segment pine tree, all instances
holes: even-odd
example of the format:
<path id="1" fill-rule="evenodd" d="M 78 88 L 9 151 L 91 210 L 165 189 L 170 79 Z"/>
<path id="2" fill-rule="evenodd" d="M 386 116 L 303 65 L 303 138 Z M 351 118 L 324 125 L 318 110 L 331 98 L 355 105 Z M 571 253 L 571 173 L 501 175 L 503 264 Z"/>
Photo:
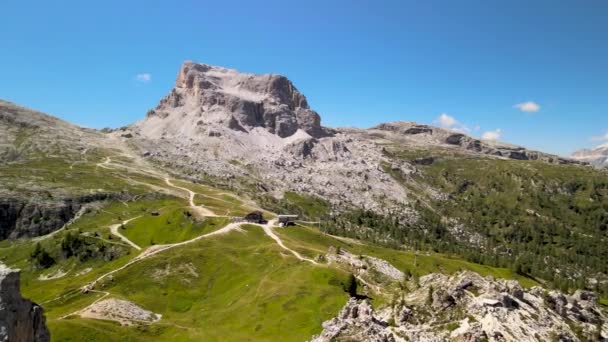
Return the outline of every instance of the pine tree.
<path id="1" fill-rule="evenodd" d="M 350 273 L 347 279 L 343 284 L 343 288 L 345 292 L 350 293 L 348 294 L 352 297 L 356 297 L 357 295 L 357 286 L 358 286 L 356 278 L 354 274 Z"/>

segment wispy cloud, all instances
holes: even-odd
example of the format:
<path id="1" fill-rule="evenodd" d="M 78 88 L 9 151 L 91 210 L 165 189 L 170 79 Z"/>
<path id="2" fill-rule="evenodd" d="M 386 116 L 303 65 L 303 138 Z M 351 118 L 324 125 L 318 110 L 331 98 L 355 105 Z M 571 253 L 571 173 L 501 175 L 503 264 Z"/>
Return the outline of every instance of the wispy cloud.
<path id="1" fill-rule="evenodd" d="M 142 83 L 147 83 L 151 81 L 152 79 L 152 75 L 149 73 L 139 73 L 141 74 L 137 74 L 135 78 L 136 80 Z"/>
<path id="2" fill-rule="evenodd" d="M 598 136 L 594 136 L 590 139 L 593 141 L 597 142 L 601 142 L 608 141 L 608 131 L 607 131 L 603 134 Z"/>
<path id="3" fill-rule="evenodd" d="M 485 140 L 489 140 L 494 141 L 499 140 L 502 136 L 502 130 L 499 128 L 492 131 L 487 131 L 482 134 L 481 139 Z"/>
<path id="4" fill-rule="evenodd" d="M 452 130 L 457 132 L 466 133 L 470 132 L 469 128 L 461 123 L 456 119 L 452 116 L 446 113 L 442 113 L 433 121 L 437 124 L 444 128 Z"/>
<path id="5" fill-rule="evenodd" d="M 521 103 L 520 103 L 513 106 L 514 108 L 518 109 L 523 112 L 531 113 L 535 113 L 540 111 L 541 107 L 539 104 L 533 101 L 529 101 Z"/>

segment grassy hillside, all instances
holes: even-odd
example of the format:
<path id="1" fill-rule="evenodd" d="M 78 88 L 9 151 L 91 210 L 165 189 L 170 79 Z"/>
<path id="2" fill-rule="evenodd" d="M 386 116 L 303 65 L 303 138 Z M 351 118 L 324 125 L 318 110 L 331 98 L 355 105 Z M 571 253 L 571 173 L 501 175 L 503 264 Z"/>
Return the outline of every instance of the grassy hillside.
<path id="1" fill-rule="evenodd" d="M 436 272 L 450 274 L 462 270 L 468 270 L 476 272 L 482 275 L 487 275 L 499 278 L 518 280 L 523 287 L 530 287 L 540 285 L 537 281 L 529 277 L 519 275 L 507 268 L 497 268 L 468 262 L 458 257 L 436 253 L 417 253 L 409 251 L 402 251 L 369 244 L 356 240 L 341 239 L 321 232 L 314 228 L 298 226 L 278 230 L 278 233 L 288 246 L 307 256 L 312 257 L 327 253 L 330 246 L 343 248 L 356 255 L 368 255 L 386 260 L 402 271 L 420 276 Z"/>
<path id="2" fill-rule="evenodd" d="M 126 299 L 146 309 L 162 315 L 160 322 L 126 327 L 114 322 L 80 318 L 76 316 L 63 317 L 84 308 L 103 296 L 100 292 L 81 293 L 79 289 L 101 275 L 128 263 L 141 252 L 123 245 L 123 254 L 112 260 L 93 258 L 82 260 L 77 256 L 61 257 L 65 237 L 76 232 L 108 244 L 120 244 L 120 240 L 110 235 L 108 226 L 136 216 L 140 218 L 127 223 L 122 233 L 145 248 L 151 245 L 147 241 L 151 235 L 167 243 L 179 241 L 211 231 L 206 222 L 216 222 L 217 227 L 225 225 L 221 218 L 205 218 L 201 226 L 184 214 L 186 201 L 177 197 L 160 197 L 127 202 L 113 201 L 88 212 L 66 230 L 38 243 L 56 259 L 56 264 L 47 269 L 33 268 L 30 255 L 36 243 L 26 240 L 11 244 L 4 242 L 0 247 L 0 255 L 7 264 L 22 267 L 22 294 L 44 306 L 54 341 L 75 341 L 84 339 L 106 341 L 170 340 L 175 341 L 203 340 L 210 341 L 237 340 L 255 341 L 274 340 L 302 341 L 319 332 L 323 321 L 334 316 L 348 298 L 341 285 L 349 274 L 342 269 L 322 264 L 318 266 L 298 260 L 265 235 L 260 227 L 244 225 L 241 230 L 203 239 L 191 244 L 170 250 L 136 263 L 101 282 L 95 289 L 109 293 L 108 298 Z M 439 272 L 451 273 L 461 269 L 473 270 L 485 275 L 517 279 L 525 286 L 536 285 L 535 281 L 515 274 L 508 270 L 479 265 L 441 254 L 420 255 L 332 237 L 311 228 L 298 226 L 275 230 L 287 246 L 311 258 L 325 254 L 330 246 L 344 248 L 355 254 L 364 254 L 386 259 L 400 269 L 418 275 Z M 377 296 L 373 300 L 377 306 L 387 302 L 390 295 L 390 285 L 386 294 Z M 40 275 L 56 275 L 62 272 L 66 274 L 55 279 L 41 280 Z M 183 186 L 195 188 L 194 184 L 182 183 Z"/>
<path id="3" fill-rule="evenodd" d="M 45 307 L 54 341 L 82 340 L 83 335 L 98 340 L 145 340 L 153 337 L 158 340 L 176 341 L 201 340 L 215 341 L 230 340 L 273 340 L 282 335 L 286 340 L 301 341 L 320 331 L 320 323 L 336 314 L 347 298 L 339 284 L 346 275 L 338 270 L 325 267 L 316 267 L 298 260 L 287 254 L 257 226 L 244 226 L 242 232 L 235 232 L 207 239 L 179 249 L 172 250 L 134 265 L 105 282 L 99 289 L 110 292 L 112 297 L 128 299 L 149 310 L 163 315 L 163 320 L 150 326 L 122 327 L 113 323 L 77 318 L 57 319 L 62 316 L 85 306 L 100 296 L 96 293 L 86 294 L 74 293 L 73 289 L 112 267 L 124 262 L 119 260 L 102 265 L 86 264 L 96 268 L 84 277 L 76 277 L 71 274 L 62 278 L 44 282 L 36 280 L 26 269 L 24 273 L 23 294 L 41 303 Z M 49 302 L 50 297 L 67 295 L 67 299 Z"/>

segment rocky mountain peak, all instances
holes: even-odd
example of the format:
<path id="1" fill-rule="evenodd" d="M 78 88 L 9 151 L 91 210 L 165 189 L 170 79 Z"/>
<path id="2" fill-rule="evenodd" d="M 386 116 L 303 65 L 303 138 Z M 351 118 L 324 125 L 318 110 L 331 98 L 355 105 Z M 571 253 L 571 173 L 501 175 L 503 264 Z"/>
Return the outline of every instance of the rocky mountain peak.
<path id="1" fill-rule="evenodd" d="M 313 137 L 320 137 L 328 135 L 328 130 L 322 127 L 319 114 L 310 109 L 305 96 L 299 92 L 289 79 L 283 76 L 274 74 L 258 75 L 239 72 L 235 70 L 187 61 L 183 64 L 177 76 L 175 88 L 163 99 L 157 107 L 149 112 L 146 119 L 139 125 L 147 135 L 154 137 L 159 134 L 184 133 L 194 134 L 207 131 L 210 126 L 228 127 L 233 130 L 247 132 L 256 127 L 262 127 L 274 134 L 284 137 L 292 136 L 300 128 Z"/>
<path id="2" fill-rule="evenodd" d="M 176 82 L 176 88 L 193 89 L 199 91 L 214 91 L 227 93 L 246 100 L 259 101 L 267 99 L 271 99 L 280 104 L 287 104 L 291 110 L 298 108 L 309 109 L 305 96 L 298 91 L 289 79 L 281 75 L 272 74 L 260 75 L 241 73 L 233 69 L 229 69 L 221 67 L 204 64 L 199 64 L 188 61 L 184 63 L 180 69 Z"/>

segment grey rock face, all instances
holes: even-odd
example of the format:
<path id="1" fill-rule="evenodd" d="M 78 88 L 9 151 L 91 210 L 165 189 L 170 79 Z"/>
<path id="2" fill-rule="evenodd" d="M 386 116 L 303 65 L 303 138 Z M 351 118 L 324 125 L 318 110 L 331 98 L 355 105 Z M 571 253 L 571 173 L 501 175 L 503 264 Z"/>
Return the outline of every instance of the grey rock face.
<path id="1" fill-rule="evenodd" d="M 329 135 L 330 131 L 321 126 L 319 114 L 309 108 L 307 100 L 286 77 L 278 75 L 258 75 L 239 73 L 233 70 L 190 62 L 185 62 L 178 73 L 175 88 L 160 103 L 156 108 L 148 113 L 148 119 L 155 118 L 175 120 L 179 116 L 197 117 L 199 124 L 222 125 L 232 128 L 241 128 L 249 130 L 255 127 L 262 127 L 272 133 L 282 137 L 292 136 L 299 128 L 316 138 Z M 141 127 L 148 127 L 148 123 L 144 121 Z"/>
<path id="2" fill-rule="evenodd" d="M 117 196 L 110 194 L 101 193 L 97 194 L 65 199 L 60 201 L 46 201 L 38 199 L 8 198 L 4 198 L 0 199 L 0 240 L 42 236 L 52 232 L 60 228 L 74 217 L 79 210 L 87 203 L 103 200 Z"/>
<path id="3" fill-rule="evenodd" d="M 42 308 L 34 303 L 21 297 L 20 290 L 20 276 L 19 271 L 8 268 L 4 265 L 0 263 L 0 341 L 21 342 L 43 342 L 50 341 L 50 335 L 45 323 L 45 319 Z"/>
<path id="4" fill-rule="evenodd" d="M 324 332 L 321 334 L 312 338 L 312 342 L 327 342 L 336 340 L 339 336 L 340 340 L 351 340 L 377 342 L 392 342 L 396 341 L 394 334 L 388 328 L 388 324 L 376 317 L 374 310 L 366 300 L 360 301 L 351 298 L 344 307 L 337 317 L 329 321 L 323 323 Z"/>

